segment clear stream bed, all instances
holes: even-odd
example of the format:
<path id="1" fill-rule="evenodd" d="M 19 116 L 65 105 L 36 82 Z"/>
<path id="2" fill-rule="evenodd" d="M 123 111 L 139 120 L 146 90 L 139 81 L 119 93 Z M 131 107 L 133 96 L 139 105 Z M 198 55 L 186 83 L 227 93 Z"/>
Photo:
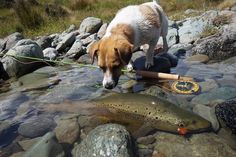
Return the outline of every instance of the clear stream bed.
<path id="1" fill-rule="evenodd" d="M 64 106 L 65 112 L 63 112 L 63 106 L 66 102 L 73 101 L 78 101 L 90 99 L 111 92 L 102 88 L 101 84 L 103 75 L 101 70 L 84 67 L 82 68 L 65 66 L 63 67 L 44 67 L 22 77 L 17 80 L 10 80 L 0 84 L 0 156 L 7 152 L 10 154 L 14 152 L 18 152 L 20 148 L 15 144 L 19 141 L 30 138 L 25 138 L 18 134 L 18 127 L 24 122 L 39 117 L 48 117 L 54 119 L 67 114 Z M 205 105 L 211 108 L 217 103 L 231 99 L 236 98 L 236 56 L 225 61 L 218 63 L 207 64 L 199 63 L 188 63 L 184 60 L 179 60 L 178 66 L 170 70 L 173 73 L 177 73 L 183 76 L 189 76 L 195 78 L 201 87 L 201 91 L 193 95 L 183 95 L 170 92 L 169 86 L 171 82 L 166 82 L 165 85 L 159 83 L 147 81 L 136 81 L 125 75 L 121 76 L 118 86 L 112 91 L 124 93 L 128 92 L 149 94 L 156 96 L 161 96 L 188 110 L 193 110 L 195 104 L 200 104 Z M 55 112 L 42 110 L 43 106 L 49 104 L 58 104 L 61 108 L 61 112 Z M 220 136 L 218 138 L 235 149 L 235 143 L 232 144 L 232 141 L 227 142 L 226 136 L 231 135 L 231 139 L 235 138 L 235 135 L 231 134 L 231 130 L 226 127 L 228 134 Z M 91 123 L 88 130 L 95 127 L 98 123 Z M 55 126 L 55 122 L 50 122 L 51 127 L 48 131 L 52 130 Z M 32 126 L 32 129 L 36 129 L 37 127 Z"/>

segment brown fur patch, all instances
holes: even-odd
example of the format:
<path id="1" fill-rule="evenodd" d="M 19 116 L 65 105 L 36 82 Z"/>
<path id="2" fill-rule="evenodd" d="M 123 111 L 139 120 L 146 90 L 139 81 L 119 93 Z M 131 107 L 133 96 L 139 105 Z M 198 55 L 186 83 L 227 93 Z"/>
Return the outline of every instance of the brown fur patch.
<path id="1" fill-rule="evenodd" d="M 160 28 L 160 18 L 159 13 L 154 11 L 150 6 L 146 5 L 140 5 L 139 8 L 140 12 L 145 16 L 146 20 L 150 22 L 150 23 L 158 28 Z"/>
<path id="2" fill-rule="evenodd" d="M 127 24 L 117 24 L 113 29 L 112 27 L 111 33 L 114 35 L 122 36 L 127 39 L 130 43 L 134 43 L 134 31 L 131 26 L 130 26 Z"/>

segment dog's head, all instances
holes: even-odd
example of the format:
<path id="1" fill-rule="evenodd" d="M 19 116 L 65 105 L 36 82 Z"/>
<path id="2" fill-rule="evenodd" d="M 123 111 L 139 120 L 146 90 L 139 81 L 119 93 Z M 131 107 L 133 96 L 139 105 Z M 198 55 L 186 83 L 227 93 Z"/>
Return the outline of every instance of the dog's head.
<path id="1" fill-rule="evenodd" d="M 128 64 L 132 56 L 132 53 L 133 45 L 131 44 L 126 40 L 122 38 L 112 37 L 108 37 L 100 40 L 92 44 L 89 49 L 89 52 L 92 59 L 92 63 L 93 63 L 95 58 L 99 59 L 98 60 L 98 66 L 104 71 L 103 87 L 110 89 L 114 88 L 117 84 L 120 76 L 123 72 L 121 71 L 124 66 Z"/>

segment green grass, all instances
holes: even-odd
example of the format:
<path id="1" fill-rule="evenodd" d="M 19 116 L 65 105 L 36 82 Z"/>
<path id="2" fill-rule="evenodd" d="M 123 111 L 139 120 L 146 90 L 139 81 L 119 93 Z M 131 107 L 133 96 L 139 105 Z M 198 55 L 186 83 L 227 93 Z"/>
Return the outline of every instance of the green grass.
<path id="1" fill-rule="evenodd" d="M 152 0 L 89 0 L 38 0 L 41 4 L 38 6 L 30 6 L 35 13 L 42 18 L 40 23 L 33 27 L 27 27 L 17 13 L 12 9 L 0 9 L 0 38 L 8 35 L 16 31 L 20 31 L 27 37 L 32 37 L 54 33 L 61 32 L 70 26 L 68 25 L 74 24 L 78 27 L 82 20 L 88 16 L 92 16 L 101 18 L 105 22 L 109 22 L 114 16 L 119 9 L 125 6 L 132 4 L 138 4 L 151 1 Z M 225 6 L 229 6 L 233 4 L 230 0 L 225 0 L 220 6 L 218 0 L 160 0 L 162 6 L 169 17 L 173 20 L 177 20 L 182 19 L 187 17 L 182 13 L 187 9 L 195 9 L 206 10 L 210 8 L 216 8 L 219 6 L 222 8 Z M 46 14 L 45 9 L 45 5 L 50 3 L 63 8 L 68 14 L 62 17 L 50 17 Z M 22 17 L 27 18 L 27 14 Z M 196 16 L 194 14 L 187 16 Z"/>

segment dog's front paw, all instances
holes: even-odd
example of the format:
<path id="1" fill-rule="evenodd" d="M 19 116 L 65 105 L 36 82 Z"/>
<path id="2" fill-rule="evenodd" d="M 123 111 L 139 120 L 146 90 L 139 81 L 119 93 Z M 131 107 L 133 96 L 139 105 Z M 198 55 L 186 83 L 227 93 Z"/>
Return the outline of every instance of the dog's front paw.
<path id="1" fill-rule="evenodd" d="M 153 62 L 145 62 L 145 67 L 146 69 L 150 69 L 154 64 Z"/>

